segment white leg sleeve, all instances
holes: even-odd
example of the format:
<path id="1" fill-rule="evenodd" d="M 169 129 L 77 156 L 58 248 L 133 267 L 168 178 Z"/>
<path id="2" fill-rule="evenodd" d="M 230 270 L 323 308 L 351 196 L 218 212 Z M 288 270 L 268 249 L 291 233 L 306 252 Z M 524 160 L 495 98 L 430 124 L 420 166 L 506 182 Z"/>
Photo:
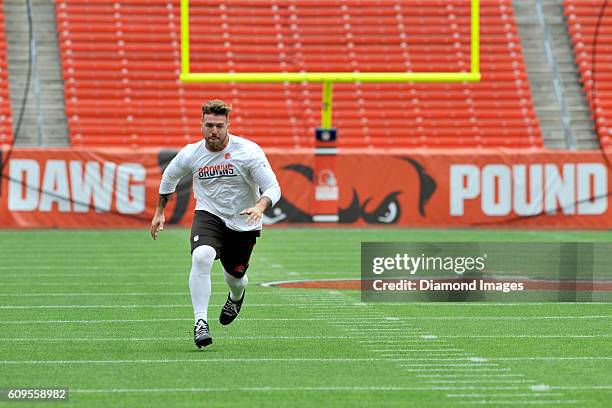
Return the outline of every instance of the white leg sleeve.
<path id="1" fill-rule="evenodd" d="M 212 265 L 215 259 L 216 253 L 215 249 L 210 246 L 205 245 L 197 247 L 193 252 L 192 257 L 192 266 L 189 280 L 189 284 L 196 323 L 200 319 L 207 321 L 207 311 L 211 290 L 211 273 Z"/>
<path id="2" fill-rule="evenodd" d="M 246 274 L 240 279 L 237 278 L 229 274 L 228 272 L 224 271 L 224 277 L 225 281 L 229 287 L 230 291 L 230 296 L 231 300 L 235 301 L 240 300 L 243 294 L 245 288 L 248 283 L 248 278 Z"/>

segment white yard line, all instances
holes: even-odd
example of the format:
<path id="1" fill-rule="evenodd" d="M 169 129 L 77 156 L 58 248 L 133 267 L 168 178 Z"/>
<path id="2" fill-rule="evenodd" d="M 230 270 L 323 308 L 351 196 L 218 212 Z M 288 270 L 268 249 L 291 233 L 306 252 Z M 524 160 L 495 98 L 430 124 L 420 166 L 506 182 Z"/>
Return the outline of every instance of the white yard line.
<path id="1" fill-rule="evenodd" d="M 431 344 L 435 345 L 439 345 L 442 343 L 449 343 L 444 340 L 435 339 L 431 339 L 413 338 L 414 339 L 394 340 L 377 340 L 378 343 L 418 343 L 423 345 L 427 345 Z M 363 343 L 372 343 L 368 340 L 358 340 L 358 342 Z M 372 345 L 376 347 L 379 345 Z M 418 336 L 421 337 L 423 336 Z"/>
<path id="2" fill-rule="evenodd" d="M 601 319 L 612 318 L 612 314 L 610 315 L 566 316 L 487 316 L 415 316 L 398 319 L 403 323 L 410 323 L 415 320 L 491 320 L 561 320 L 584 319 Z M 348 323 L 361 320 L 357 317 L 353 318 L 348 318 L 342 319 Z"/>
<path id="3" fill-rule="evenodd" d="M 188 296 L 189 292 L 187 290 L 182 292 L 127 292 L 99 293 L 90 292 L 88 293 L 22 293 L 24 294 L 16 293 L 7 294 L 5 293 L 0 294 L 0 297 L 70 297 L 76 297 L 81 296 L 85 297 L 96 296 L 158 296 L 179 295 Z"/>
<path id="4" fill-rule="evenodd" d="M 229 363 L 233 362 L 260 363 L 269 362 L 274 363 L 278 362 L 287 363 L 352 363 L 375 362 L 393 362 L 397 361 L 396 359 L 378 358 L 309 358 L 298 357 L 294 358 L 202 358 L 180 359 L 161 359 L 108 360 L 0 360 L 0 364 L 13 365 L 33 365 L 56 364 L 162 364 L 185 363 L 203 364 L 208 363 Z"/>
<path id="5" fill-rule="evenodd" d="M 89 273 L 60 273 L 56 274 L 48 273 L 43 274 L 37 273 L 29 273 L 25 272 L 21 274 L 2 274 L 2 278 L 22 278 L 20 279 L 35 277 L 57 278 L 70 277 L 84 277 L 88 278 L 113 277 L 151 277 L 162 276 L 166 277 L 179 276 L 188 279 L 189 273 L 188 267 L 183 274 L 177 275 L 170 273 L 132 273 L 128 272 L 124 273 L 97 273 L 93 272 Z M 115 268 L 105 268 L 108 270 L 112 270 Z M 142 267 L 139 269 L 147 269 Z"/>
<path id="6" fill-rule="evenodd" d="M 371 351 L 378 352 L 446 352 L 453 351 L 455 352 L 460 351 L 464 351 L 463 349 L 453 348 L 402 348 L 400 349 L 376 349 Z M 446 359 L 448 360 L 467 361 L 467 358 L 457 358 L 455 359 Z M 452 345 L 448 347 L 453 347 Z"/>
<path id="7" fill-rule="evenodd" d="M 488 360 L 497 361 L 514 361 L 512 360 L 521 361 L 526 361 L 530 360 L 539 361 L 544 361 L 567 360 L 603 360 L 612 360 L 612 357 L 606 356 L 564 356 L 562 357 L 498 357 L 488 358 Z"/>
<path id="8" fill-rule="evenodd" d="M 531 380 L 522 379 L 518 380 L 500 379 L 485 379 L 481 378 L 477 380 L 478 383 L 494 383 L 498 382 L 505 383 L 533 383 L 537 381 Z M 450 384 L 469 383 L 473 384 L 476 380 L 472 379 L 470 380 L 435 380 L 423 381 L 426 383 L 436 383 L 434 384 L 446 383 Z"/>
<path id="9" fill-rule="evenodd" d="M 192 305 L 188 304 L 167 304 L 163 305 L 0 305 L 0 309 L 43 309 L 66 308 L 172 308 L 187 307 L 192 308 Z M 286 303 L 280 304 L 256 304 L 250 303 L 248 307 L 288 307 Z M 210 307 L 219 307 L 224 306 L 221 304 L 211 304 Z"/>
<path id="10" fill-rule="evenodd" d="M 469 357 L 467 353 L 455 352 L 449 352 L 451 353 L 445 352 L 436 352 L 434 353 L 419 353 L 419 356 L 424 357 L 447 357 L 454 356 L 458 357 L 460 356 L 465 358 Z M 410 359 L 410 361 L 414 361 L 416 359 Z"/>
<path id="11" fill-rule="evenodd" d="M 563 361 L 584 360 L 592 361 L 603 360 L 612 360 L 612 357 L 608 356 L 562 356 L 558 357 L 552 356 L 537 356 L 535 357 L 522 357 L 500 358 L 496 357 L 486 358 L 465 357 L 463 358 L 411 358 L 411 361 L 464 361 L 474 363 L 483 363 L 491 361 L 555 361 L 559 360 Z M 427 351 L 463 351 L 459 349 L 401 349 L 389 350 L 395 352 L 404 352 Z"/>
<path id="12" fill-rule="evenodd" d="M 43 342 L 86 341 L 175 341 L 193 341 L 189 336 L 179 338 L 167 337 L 132 338 L 49 338 L 35 338 L 31 337 L 25 338 L 0 338 L 0 341 L 10 341 Z M 328 340 L 326 339 L 353 341 L 353 339 L 346 336 L 232 336 L 230 337 L 215 337 L 215 341 L 224 341 L 228 340 L 232 341 L 253 340 L 302 340 L 306 339 L 317 340 Z M 192 321 L 194 319 L 188 319 Z"/>
<path id="13" fill-rule="evenodd" d="M 446 394 L 446 397 L 453 398 L 470 398 L 493 397 L 534 397 L 538 396 L 551 397 L 558 397 L 564 395 L 560 393 L 463 393 L 461 394 Z"/>
<path id="14" fill-rule="evenodd" d="M 410 372 L 428 372 L 426 373 L 435 372 L 463 372 L 465 371 L 473 373 L 474 372 L 485 372 L 510 371 L 510 368 L 492 368 L 486 367 L 478 368 L 481 366 L 473 366 L 469 368 L 462 368 L 450 367 L 439 369 L 433 368 L 429 368 L 403 369 L 403 371 Z"/>
<path id="15" fill-rule="evenodd" d="M 491 363 L 483 363 L 485 364 L 477 363 L 455 364 L 442 363 L 438 364 L 439 363 L 424 364 L 420 363 L 416 364 L 405 364 L 401 363 L 403 364 L 398 364 L 402 367 L 497 367 L 499 364 Z M 442 361 L 445 359 L 424 359 L 427 361 Z M 409 358 L 404 360 L 415 361 L 416 359 Z"/>
<path id="16" fill-rule="evenodd" d="M 21 287 L 25 286 L 29 287 L 33 286 L 77 286 L 81 287 L 86 286 L 92 286 L 96 287 L 101 286 L 178 286 L 178 285 L 187 287 L 187 280 L 179 282 L 132 282 L 126 283 L 116 282 L 112 283 L 104 282 L 96 282 L 94 280 L 86 282 L 40 282 L 18 283 L 2 283 L 2 287 Z M 216 284 L 220 284 L 220 282 Z"/>
<path id="17" fill-rule="evenodd" d="M 136 269 L 145 270 L 156 269 L 165 270 L 168 275 L 167 268 L 163 266 L 139 265 L 125 265 L 118 264 L 110 266 L 102 266 L 80 265 L 18 265 L 8 266 L 6 265 L 0 266 L 0 270 L 54 270 L 78 269 L 79 270 L 105 270 L 128 269 Z"/>
<path id="18" fill-rule="evenodd" d="M 71 389 L 70 393 L 172 393 L 195 393 L 218 392 L 289 392 L 293 391 L 297 392 L 301 391 L 318 392 L 398 392 L 421 391 L 478 390 L 515 390 L 519 387 L 388 387 L 372 386 L 364 387 L 354 386 L 350 387 L 336 386 L 328 386 L 326 387 L 218 387 L 196 388 L 154 388 L 150 389 L 144 388 L 125 388 L 121 389 L 117 388 L 95 389 Z"/>
<path id="19" fill-rule="evenodd" d="M 471 377 L 482 378 L 482 374 L 462 374 L 451 373 L 447 374 L 437 374 L 417 375 L 414 377 L 423 378 L 467 378 Z M 516 373 L 511 374 L 486 374 L 487 377 L 524 377 L 524 374 Z"/>
<path id="20" fill-rule="evenodd" d="M 471 338 L 469 339 L 478 338 L 542 338 L 572 338 L 576 339 L 583 338 L 605 338 L 612 337 L 612 334 L 594 335 L 534 335 L 524 335 L 518 334 L 514 335 L 510 334 L 511 335 L 438 335 L 438 337 L 443 338 Z"/>
<path id="21" fill-rule="evenodd" d="M 552 405 L 565 404 L 582 404 L 585 400 L 477 400 L 475 401 L 461 401 L 457 402 L 458 404 L 481 405 L 541 405 L 545 404 L 547 405 L 554 404 Z"/>
<path id="22" fill-rule="evenodd" d="M 381 330 L 388 331 L 394 331 L 413 332 L 422 332 L 423 330 L 424 329 L 416 328 L 383 328 L 385 329 L 377 328 L 345 328 L 345 330 L 356 331 L 383 331 Z"/>
<path id="23" fill-rule="evenodd" d="M 146 322 L 169 321 L 189 321 L 194 320 L 191 318 L 152 318 L 148 319 L 113 319 L 91 320 L 46 320 L 0 321 L 0 324 L 28 324 L 33 323 L 50 324 L 57 323 L 61 324 L 68 323 L 109 323 L 107 324 L 126 322 Z M 336 321 L 332 318 L 325 319 L 311 318 L 256 318 L 242 317 L 239 319 L 243 322 L 275 321 L 310 321 L 336 323 Z M 413 340 L 425 343 L 436 341 L 442 342 L 444 340 Z"/>

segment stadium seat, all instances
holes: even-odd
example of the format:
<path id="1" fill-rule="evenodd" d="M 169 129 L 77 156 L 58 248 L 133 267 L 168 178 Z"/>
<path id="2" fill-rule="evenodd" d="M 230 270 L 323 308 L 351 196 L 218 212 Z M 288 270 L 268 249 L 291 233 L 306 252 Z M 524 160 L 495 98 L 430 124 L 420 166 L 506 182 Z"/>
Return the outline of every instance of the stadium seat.
<path id="1" fill-rule="evenodd" d="M 612 91 L 612 75 L 609 69 L 612 63 L 612 7 L 607 7 L 602 15 L 602 9 L 606 3 L 605 0 L 564 0 L 564 10 L 568 23 L 568 29 L 570 34 L 581 79 L 591 110 L 599 140 L 602 147 L 612 147 Z M 599 28 L 597 42 L 595 37 L 600 13 L 603 19 Z"/>
<path id="2" fill-rule="evenodd" d="M 9 91 L 8 65 L 7 50 L 7 43 L 5 35 L 5 20 L 3 7 L 3 3 L 0 1 L 0 145 L 9 145 L 13 142 L 12 119 Z"/>
<path id="3" fill-rule="evenodd" d="M 180 10 L 176 0 L 58 0 L 56 10 L 65 85 L 66 107 L 72 145 L 180 146 L 201 139 L 199 109 L 203 101 L 219 97 L 233 104 L 231 131 L 251 138 L 265 147 L 312 147 L 314 128 L 320 125 L 321 84 L 291 83 L 261 84 L 188 84 L 180 82 Z M 402 0 L 318 1 L 302 0 L 267 2 L 248 0 L 194 0 L 190 2 L 191 72 L 411 71 L 416 72 L 466 72 L 470 66 L 470 8 L 467 0 Z M 534 109 L 510 0 L 481 0 L 481 66 L 483 82 L 475 84 L 352 83 L 335 85 L 333 120 L 339 130 L 341 146 L 382 147 L 396 146 L 433 147 L 542 147 L 541 131 Z"/>

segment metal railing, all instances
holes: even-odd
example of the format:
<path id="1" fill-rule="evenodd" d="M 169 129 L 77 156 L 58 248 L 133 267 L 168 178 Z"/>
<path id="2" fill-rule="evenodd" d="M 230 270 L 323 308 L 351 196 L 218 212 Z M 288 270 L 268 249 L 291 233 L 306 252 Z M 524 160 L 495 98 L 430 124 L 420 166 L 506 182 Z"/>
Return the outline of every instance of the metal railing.
<path id="1" fill-rule="evenodd" d="M 561 123 L 565 140 L 566 148 L 570 150 L 576 150 L 576 139 L 571 126 L 571 116 L 565 95 L 565 90 L 562 82 L 558 65 L 552 49 L 551 36 L 544 16 L 543 9 L 542 0 L 536 0 L 536 14 L 544 36 L 544 47 L 549 67 L 550 67 L 553 79 L 553 86 L 555 98 L 561 109 Z"/>

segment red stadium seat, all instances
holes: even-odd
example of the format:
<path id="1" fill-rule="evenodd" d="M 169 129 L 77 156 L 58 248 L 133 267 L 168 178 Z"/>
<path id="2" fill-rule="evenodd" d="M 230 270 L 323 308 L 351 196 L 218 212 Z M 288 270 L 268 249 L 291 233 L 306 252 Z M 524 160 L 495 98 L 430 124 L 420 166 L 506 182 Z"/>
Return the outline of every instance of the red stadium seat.
<path id="1" fill-rule="evenodd" d="M 73 145 L 181 146 L 201 138 L 199 107 L 207 99 L 220 98 L 233 104 L 231 131 L 251 138 L 263 146 L 294 147 L 313 146 L 313 129 L 320 124 L 321 84 L 183 84 L 177 79 L 180 68 L 180 33 L 178 0 L 58 0 L 56 10 L 65 85 L 66 108 Z M 265 2 L 250 0 L 190 0 L 191 72 L 409 71 L 418 72 L 468 72 L 470 65 L 470 8 L 467 0 L 327 0 L 315 2 L 308 0 Z M 481 0 L 481 66 L 483 81 L 477 84 L 447 84 L 371 83 L 335 84 L 333 122 L 340 130 L 340 146 L 355 147 L 427 146 L 436 147 L 542 147 L 541 130 L 531 102 L 531 94 L 510 0 Z"/>
<path id="2" fill-rule="evenodd" d="M 612 75 L 609 70 L 612 63 L 612 8 L 608 7 L 602 11 L 606 0 L 564 0 L 564 12 L 567 18 L 569 31 L 572 41 L 582 83 L 589 102 L 600 143 L 604 147 L 612 147 Z M 596 42 L 594 39 L 597 31 L 599 35 Z M 602 21 L 598 20 L 601 13 Z"/>

